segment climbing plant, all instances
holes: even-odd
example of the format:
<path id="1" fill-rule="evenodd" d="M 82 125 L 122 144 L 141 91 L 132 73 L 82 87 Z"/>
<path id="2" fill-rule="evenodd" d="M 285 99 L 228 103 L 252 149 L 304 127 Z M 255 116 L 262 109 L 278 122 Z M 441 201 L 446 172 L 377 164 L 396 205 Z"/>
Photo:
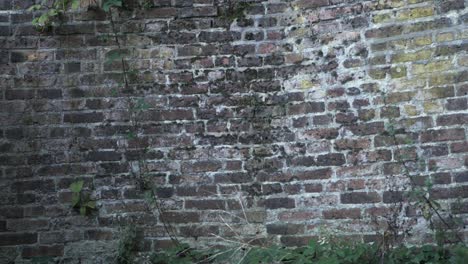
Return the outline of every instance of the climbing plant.
<path id="1" fill-rule="evenodd" d="M 80 7 L 80 0 L 54 0 L 50 5 L 50 1 L 43 0 L 41 3 L 33 5 L 27 10 L 32 11 L 42 11 L 41 15 L 33 19 L 32 23 L 34 26 L 42 31 L 49 29 L 53 23 L 59 16 L 65 12 L 70 9 L 75 10 Z"/>

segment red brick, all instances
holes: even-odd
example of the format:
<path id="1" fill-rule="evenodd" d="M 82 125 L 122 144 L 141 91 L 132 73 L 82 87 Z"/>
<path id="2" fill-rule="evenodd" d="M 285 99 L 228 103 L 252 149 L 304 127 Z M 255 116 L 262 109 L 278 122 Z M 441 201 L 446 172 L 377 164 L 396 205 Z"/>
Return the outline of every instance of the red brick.
<path id="1" fill-rule="evenodd" d="M 211 209 L 216 210 L 226 210 L 225 200 L 186 200 L 185 203 L 185 208 L 188 209 L 194 209 L 207 210 Z"/>
<path id="2" fill-rule="evenodd" d="M 23 258 L 44 257 L 52 257 L 63 256 L 64 246 L 62 245 L 55 245 L 53 246 L 44 246 L 24 247 L 22 251 L 22 254 Z"/>
<path id="3" fill-rule="evenodd" d="M 266 229 L 268 234 L 284 235 L 288 235 L 299 234 L 304 232 L 304 225 L 300 224 L 285 224 L 279 223 L 281 224 L 270 224 L 266 225 Z"/>
<path id="4" fill-rule="evenodd" d="M 430 130 L 422 133 L 421 136 L 421 142 L 426 143 L 426 142 L 441 141 L 462 140 L 466 139 L 465 138 L 465 133 L 464 129 L 459 128 L 461 129 L 452 129 Z"/>
<path id="5" fill-rule="evenodd" d="M 290 208 L 295 208 L 295 203 L 294 199 L 290 198 L 269 198 L 264 201 L 264 204 L 267 209 Z"/>
<path id="6" fill-rule="evenodd" d="M 0 233 L 0 246 L 20 245 L 29 244 L 33 244 L 37 242 L 37 233 L 8 233 L 10 234 L 4 233 Z"/>
<path id="7" fill-rule="evenodd" d="M 335 209 L 331 210 L 323 211 L 323 217 L 326 219 L 357 219 L 361 218 L 361 210 L 358 208 L 355 208 L 351 209 Z"/>
<path id="8" fill-rule="evenodd" d="M 340 195 L 340 197 L 341 203 L 346 204 L 361 204 L 372 203 L 376 203 L 381 201 L 381 198 L 379 194 L 375 192 L 353 192 L 351 193 L 344 193 Z"/>

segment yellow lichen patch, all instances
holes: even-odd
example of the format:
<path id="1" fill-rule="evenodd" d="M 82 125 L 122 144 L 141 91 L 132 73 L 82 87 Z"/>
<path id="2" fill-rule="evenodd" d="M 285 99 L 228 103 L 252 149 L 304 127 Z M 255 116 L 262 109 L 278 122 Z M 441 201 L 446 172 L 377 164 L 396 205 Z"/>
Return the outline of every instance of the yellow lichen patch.
<path id="1" fill-rule="evenodd" d="M 449 73 L 444 73 L 446 74 L 438 75 L 431 75 L 428 82 L 429 86 L 433 86 L 440 85 L 450 84 L 454 82 L 456 75 L 457 74 Z"/>
<path id="2" fill-rule="evenodd" d="M 458 59 L 458 65 L 461 66 L 468 66 L 468 56 L 460 56 Z"/>
<path id="3" fill-rule="evenodd" d="M 286 90 L 307 90 L 312 89 L 320 85 L 318 83 L 314 80 L 313 80 L 311 76 L 306 74 L 300 74 L 293 77 L 286 80 L 285 79 L 284 85 Z"/>
<path id="4" fill-rule="evenodd" d="M 421 46 L 430 45 L 432 42 L 432 38 L 429 34 L 428 36 L 425 36 L 414 38 L 411 43 L 411 46 Z"/>
<path id="5" fill-rule="evenodd" d="M 399 81 L 394 83 L 395 90 L 400 90 L 398 91 L 405 90 L 412 90 L 419 89 L 424 87 L 426 83 L 426 79 L 413 78 L 409 80 L 407 79 L 397 80 Z"/>
<path id="6" fill-rule="evenodd" d="M 383 13 L 381 14 L 377 14 L 373 16 L 372 21 L 372 22 L 376 24 L 383 23 L 387 22 L 391 20 L 391 14 L 389 13 Z"/>
<path id="7" fill-rule="evenodd" d="M 396 54 L 392 56 L 392 62 L 395 63 L 407 62 L 414 61 L 426 60 L 430 58 L 432 53 L 432 50 L 423 50 L 419 51 L 410 53 L 402 53 Z"/>
<path id="8" fill-rule="evenodd" d="M 443 109 L 442 105 L 438 102 L 434 101 L 427 101 L 429 102 L 424 102 L 423 106 L 424 108 L 424 112 L 429 113 L 434 113 L 441 112 Z"/>
<path id="9" fill-rule="evenodd" d="M 446 33 L 441 33 L 437 35 L 436 40 L 436 41 L 441 42 L 451 41 L 454 40 L 455 36 L 454 38 L 454 33 L 450 32 L 444 32 Z"/>
<path id="10" fill-rule="evenodd" d="M 413 67 L 413 74 L 426 74 L 439 71 L 443 71 L 451 69 L 453 66 L 451 62 L 447 60 L 442 60 L 444 61 L 436 61 L 425 64 L 414 64 Z"/>
<path id="11" fill-rule="evenodd" d="M 415 107 L 417 106 L 411 105 L 406 105 L 405 104 L 404 109 L 407 115 L 411 116 L 415 116 L 419 114 L 419 112 L 417 108 Z"/>
<path id="12" fill-rule="evenodd" d="M 423 91 L 423 95 L 424 99 L 433 99 L 444 98 L 454 96 L 454 90 L 452 86 L 447 86 L 449 87 L 437 87 L 429 89 Z"/>
<path id="13" fill-rule="evenodd" d="M 314 83 L 312 81 L 308 80 L 302 80 L 300 83 L 300 87 L 298 88 L 303 89 L 309 89 L 313 87 L 314 85 Z"/>
<path id="14" fill-rule="evenodd" d="M 391 78 L 401 78 L 406 77 L 407 73 L 406 67 L 400 66 L 396 67 L 392 67 L 390 72 Z"/>
<path id="15" fill-rule="evenodd" d="M 399 20 L 407 20 L 419 18 L 424 17 L 432 16 L 434 13 L 434 9 L 431 7 L 419 7 L 421 8 L 417 8 L 406 10 L 401 11 L 397 14 L 396 19 Z"/>

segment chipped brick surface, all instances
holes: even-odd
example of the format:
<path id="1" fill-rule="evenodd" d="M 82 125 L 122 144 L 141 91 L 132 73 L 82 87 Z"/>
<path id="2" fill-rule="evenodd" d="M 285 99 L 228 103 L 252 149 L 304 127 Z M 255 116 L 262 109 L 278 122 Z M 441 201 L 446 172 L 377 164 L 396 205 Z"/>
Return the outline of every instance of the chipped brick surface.
<path id="1" fill-rule="evenodd" d="M 195 245 L 210 245 L 216 242 L 212 235 L 235 236 L 226 223 L 247 237 L 256 236 L 289 246 L 301 245 L 319 234 L 319 224 L 338 231 L 343 235 L 372 237 L 372 218 L 385 213 L 390 205 L 403 199 L 399 192 L 390 191 L 389 179 L 399 186 L 407 185 L 398 156 L 407 161 L 410 173 L 434 180 L 433 196 L 467 222 L 467 156 L 468 18 L 467 2 L 462 0 L 434 1 L 251 0 L 244 17 L 231 21 L 222 16 L 223 0 L 157 1 L 148 9 L 121 10 L 115 20 L 126 55 L 126 63 L 132 71 L 128 89 L 123 89 L 122 64 L 106 61 L 117 50 L 105 12 L 99 9 L 79 10 L 48 32 L 38 32 L 31 27 L 32 14 L 26 10 L 31 1 L 0 0 L 0 186 L 0 252 L 9 252 L 19 263 L 41 256 L 58 260 L 87 263 L 113 263 L 121 225 L 138 226 L 142 252 L 171 245 L 162 221 L 170 222 L 179 238 Z M 71 194 L 68 185 L 81 178 L 97 200 L 98 210 L 88 217 L 82 217 L 70 208 Z M 145 160 L 149 176 L 164 210 L 163 214 L 150 212 L 134 173 L 140 166 L 139 160 Z M 426 235 L 427 227 L 418 224 L 413 231 L 415 243 Z M 397 143 L 386 132 L 390 119 L 394 119 Z M 136 102 L 144 102 L 144 110 L 135 112 Z M 138 124 L 136 131 L 132 131 L 135 117 Z"/>

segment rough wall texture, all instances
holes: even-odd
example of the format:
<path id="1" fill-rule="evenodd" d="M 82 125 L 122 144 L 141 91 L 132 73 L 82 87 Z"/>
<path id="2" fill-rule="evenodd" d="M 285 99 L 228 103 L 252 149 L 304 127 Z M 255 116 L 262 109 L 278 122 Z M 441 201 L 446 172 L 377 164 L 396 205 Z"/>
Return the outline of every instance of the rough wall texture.
<path id="1" fill-rule="evenodd" d="M 52 32 L 39 33 L 31 27 L 32 14 L 24 10 L 32 0 L 0 0 L 0 187 L 0 262 L 15 259 L 18 263 L 39 256 L 57 257 L 67 263 L 112 263 L 121 227 L 131 223 L 140 229 L 140 251 L 150 251 L 170 244 L 158 212 L 150 212 L 134 177 L 143 156 L 165 212 L 165 218 L 183 240 L 196 244 L 214 243 L 213 235 L 229 238 L 241 233 L 244 238 L 257 237 L 291 246 L 301 244 L 319 233 L 319 227 L 370 240 L 381 227 L 372 220 L 384 215 L 398 196 L 388 190 L 400 190 L 408 184 L 395 157 L 400 151 L 421 183 L 428 177 L 435 183 L 432 194 L 441 201 L 443 206 L 468 222 L 467 128 L 468 58 L 468 1 L 387 0 L 373 1 L 342 0 L 252 1 L 245 17 L 231 21 L 219 15 L 220 8 L 230 5 L 212 0 L 153 0 L 155 6 L 146 10 L 122 11 L 115 18 L 122 45 L 127 49 L 132 76 L 129 89 L 123 91 L 120 63 L 105 61 L 116 47 L 109 20 L 102 11 L 90 10 L 68 14 Z M 84 218 L 70 208 L 69 183 L 82 178 L 98 202 L 98 211 Z M 414 211 L 409 209 L 401 215 L 415 228 L 413 242 L 429 241 L 426 222 Z M 394 119 L 399 141 L 397 146 L 385 130 Z M 146 106 L 142 111 L 132 111 L 137 98 L 143 98 Z"/>

